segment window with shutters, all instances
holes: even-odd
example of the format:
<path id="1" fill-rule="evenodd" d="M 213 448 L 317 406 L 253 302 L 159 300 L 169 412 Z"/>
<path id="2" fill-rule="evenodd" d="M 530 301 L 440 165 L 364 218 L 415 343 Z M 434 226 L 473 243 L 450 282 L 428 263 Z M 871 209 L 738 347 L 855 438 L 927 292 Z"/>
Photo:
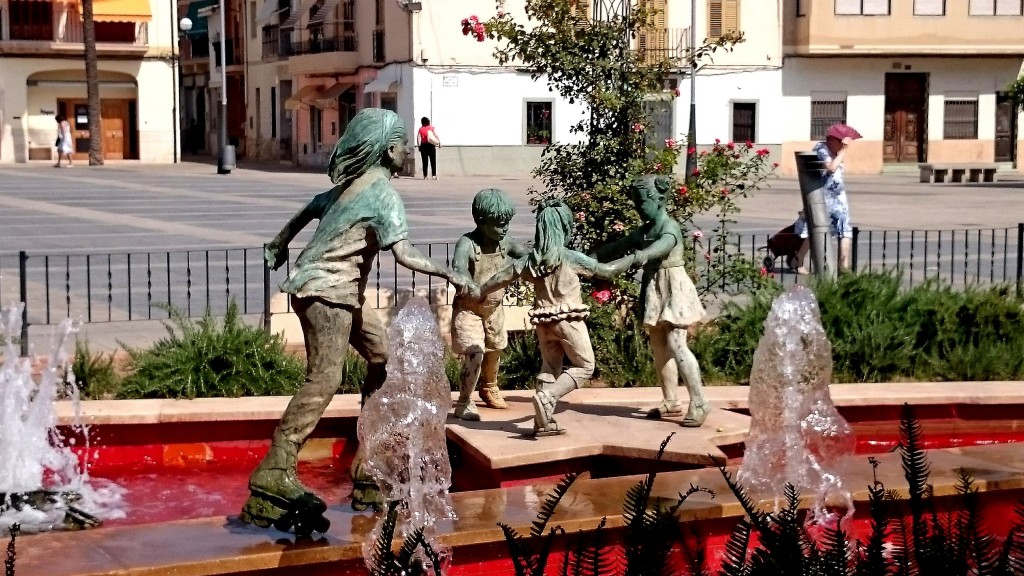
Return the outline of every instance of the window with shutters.
<path id="1" fill-rule="evenodd" d="M 756 103 L 750 102 L 734 102 L 732 105 L 732 129 L 731 140 L 735 142 L 756 142 Z"/>
<path id="2" fill-rule="evenodd" d="M 914 14 L 920 16 L 941 16 L 945 15 L 945 0 L 914 0 Z"/>
<path id="3" fill-rule="evenodd" d="M 576 29 L 582 29 L 590 26 L 590 0 L 574 0 L 570 5 L 570 13 Z"/>
<path id="4" fill-rule="evenodd" d="M 890 15 L 890 0 L 835 0 L 834 7 L 834 13 L 837 15 L 863 15 L 867 16 L 886 15 Z"/>
<path id="5" fill-rule="evenodd" d="M 650 25 L 637 32 L 637 49 L 645 62 L 651 64 L 666 60 L 668 56 L 667 0 L 644 0 L 645 8 L 650 15 Z"/>
<path id="6" fill-rule="evenodd" d="M 959 99 L 946 99 L 944 103 L 944 128 L 943 137 L 948 140 L 955 139 L 978 139 L 978 100 L 974 98 L 961 98 Z"/>
<path id="7" fill-rule="evenodd" d="M 740 31 L 739 22 L 739 0 L 708 0 L 708 39 L 715 40 L 727 34 L 736 34 Z"/>
<path id="8" fill-rule="evenodd" d="M 811 129 L 810 138 L 813 140 L 824 140 L 829 127 L 835 124 L 846 124 L 846 115 L 847 103 L 846 99 L 837 99 L 833 97 L 828 99 L 812 99 L 811 106 Z"/>
<path id="9" fill-rule="evenodd" d="M 1022 15 L 1022 0 L 969 0 L 969 14 L 973 16 L 1018 16 Z"/>

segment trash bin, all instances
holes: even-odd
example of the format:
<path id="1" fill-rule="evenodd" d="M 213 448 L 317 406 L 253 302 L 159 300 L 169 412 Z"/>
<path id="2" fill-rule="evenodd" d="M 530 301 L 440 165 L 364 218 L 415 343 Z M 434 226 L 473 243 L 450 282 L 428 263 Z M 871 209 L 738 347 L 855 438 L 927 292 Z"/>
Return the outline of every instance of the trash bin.
<path id="1" fill-rule="evenodd" d="M 810 253 L 814 274 L 819 277 L 835 277 L 837 268 L 836 263 L 836 250 L 829 250 L 830 222 L 822 182 L 822 163 L 815 152 L 796 152 L 795 157 L 804 213 L 807 224 L 808 237 L 810 241 Z"/>
<path id="2" fill-rule="evenodd" d="M 225 145 L 221 150 L 220 156 L 218 160 L 218 174 L 230 174 L 231 170 L 235 168 L 236 160 L 235 147 L 231 145 Z"/>

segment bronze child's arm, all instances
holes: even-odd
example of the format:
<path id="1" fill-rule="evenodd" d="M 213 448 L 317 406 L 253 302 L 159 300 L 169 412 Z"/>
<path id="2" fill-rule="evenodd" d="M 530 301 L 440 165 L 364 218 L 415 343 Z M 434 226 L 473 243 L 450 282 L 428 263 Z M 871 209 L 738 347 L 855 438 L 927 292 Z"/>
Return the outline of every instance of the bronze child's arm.
<path id="1" fill-rule="evenodd" d="M 276 270 L 289 260 L 288 245 L 301 230 L 313 220 L 321 218 L 331 196 L 335 193 L 334 189 L 317 195 L 288 221 L 276 236 L 265 246 L 264 257 L 266 262 L 270 264 L 272 269 Z"/>

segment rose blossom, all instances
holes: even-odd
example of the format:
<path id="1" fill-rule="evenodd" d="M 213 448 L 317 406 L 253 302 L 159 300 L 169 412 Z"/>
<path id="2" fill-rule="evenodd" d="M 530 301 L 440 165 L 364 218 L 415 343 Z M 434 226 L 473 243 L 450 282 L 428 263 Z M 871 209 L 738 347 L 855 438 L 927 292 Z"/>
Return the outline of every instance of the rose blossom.
<path id="1" fill-rule="evenodd" d="M 601 304 L 605 304 L 611 300 L 612 296 L 611 290 L 607 289 L 601 290 L 596 290 L 591 293 L 591 295 L 597 302 Z"/>
<path id="2" fill-rule="evenodd" d="M 617 221 L 611 226 L 612 230 L 619 232 L 624 231 L 625 227 L 623 223 L 619 221 Z"/>
<path id="3" fill-rule="evenodd" d="M 702 231 L 698 230 L 694 231 L 693 230 L 692 236 L 695 240 L 699 240 L 700 239 L 704 236 Z"/>

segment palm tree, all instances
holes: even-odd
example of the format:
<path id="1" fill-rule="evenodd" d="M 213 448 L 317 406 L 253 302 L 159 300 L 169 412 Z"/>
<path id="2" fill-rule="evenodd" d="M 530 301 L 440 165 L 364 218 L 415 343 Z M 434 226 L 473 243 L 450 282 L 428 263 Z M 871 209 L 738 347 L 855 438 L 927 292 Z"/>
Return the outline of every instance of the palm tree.
<path id="1" fill-rule="evenodd" d="M 103 165 L 103 142 L 101 124 L 101 106 L 99 90 L 98 69 L 98 63 L 93 5 L 93 0 L 82 0 L 82 8 L 87 92 L 88 106 L 88 119 L 90 131 L 89 166 Z"/>

